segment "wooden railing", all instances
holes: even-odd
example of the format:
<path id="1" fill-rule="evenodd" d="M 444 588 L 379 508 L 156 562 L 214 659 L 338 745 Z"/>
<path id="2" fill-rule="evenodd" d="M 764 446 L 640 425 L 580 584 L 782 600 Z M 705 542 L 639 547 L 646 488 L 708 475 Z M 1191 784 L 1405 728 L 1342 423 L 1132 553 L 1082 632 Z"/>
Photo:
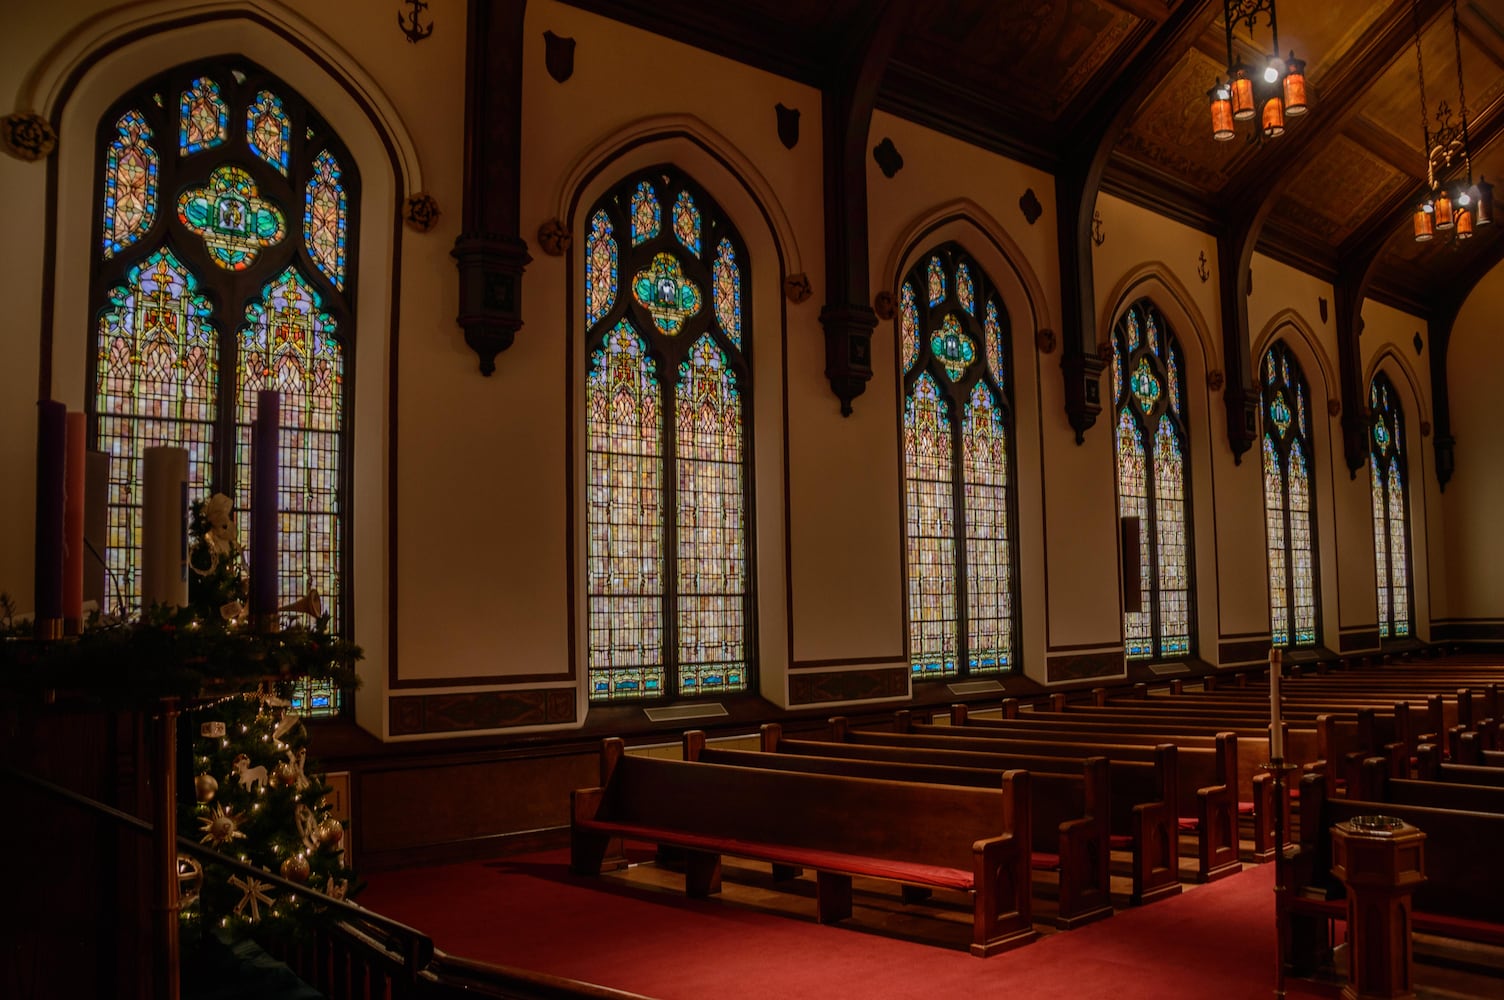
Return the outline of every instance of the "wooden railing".
<path id="1" fill-rule="evenodd" d="M 333 1000 L 458 1000 L 465 998 L 501 1000 L 644 1000 L 639 995 L 527 970 L 472 961 L 445 954 L 435 948 L 431 939 L 420 931 L 349 902 L 333 899 L 314 889 L 228 857 L 185 836 L 176 837 L 178 851 L 243 876 L 252 876 L 284 893 L 313 898 L 326 915 L 302 941 L 265 941 L 268 951 L 286 963 L 301 979 Z M 0 765 L 0 775 L 110 821 L 122 829 L 148 838 L 155 832 L 152 823 L 21 770 Z"/>

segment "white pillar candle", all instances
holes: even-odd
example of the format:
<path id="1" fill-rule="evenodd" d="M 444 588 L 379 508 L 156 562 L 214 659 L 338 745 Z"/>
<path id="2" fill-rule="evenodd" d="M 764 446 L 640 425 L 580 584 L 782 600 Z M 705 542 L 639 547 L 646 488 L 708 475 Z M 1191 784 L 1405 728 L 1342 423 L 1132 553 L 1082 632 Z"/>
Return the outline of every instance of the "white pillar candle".
<path id="1" fill-rule="evenodd" d="M 1270 675 L 1271 759 L 1282 760 L 1284 756 L 1284 742 L 1282 728 L 1281 697 L 1282 651 L 1275 647 L 1269 654 Z"/>
<path id="2" fill-rule="evenodd" d="M 83 597 L 85 602 L 93 602 L 101 611 L 112 610 L 114 597 L 106 585 L 107 572 L 103 560 L 108 538 L 108 499 L 110 456 L 105 452 L 91 451 L 86 454 L 85 465 L 84 533 L 85 543 Z"/>
<path id="3" fill-rule="evenodd" d="M 187 511 L 188 453 L 187 449 L 172 447 L 148 447 L 143 452 L 142 558 L 141 593 L 143 610 L 155 603 L 180 607 L 188 604 L 187 538 L 188 534 Z"/>

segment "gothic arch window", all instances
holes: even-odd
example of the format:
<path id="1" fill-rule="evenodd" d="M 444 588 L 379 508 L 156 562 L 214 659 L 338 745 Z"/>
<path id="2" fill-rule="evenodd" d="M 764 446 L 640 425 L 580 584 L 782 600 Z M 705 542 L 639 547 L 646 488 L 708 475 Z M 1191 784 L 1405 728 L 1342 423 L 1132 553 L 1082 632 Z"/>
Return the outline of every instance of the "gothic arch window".
<path id="1" fill-rule="evenodd" d="M 1004 673 L 1017 663 L 1016 597 L 1010 454 L 1013 422 L 1007 360 L 1010 356 L 1007 311 L 985 272 L 956 244 L 946 244 L 929 251 L 911 270 L 899 288 L 900 359 L 904 394 L 902 421 L 908 622 L 912 676 L 915 680 Z"/>
<path id="2" fill-rule="evenodd" d="M 1139 610 L 1124 610 L 1126 656 L 1138 660 L 1164 659 L 1190 653 L 1192 644 L 1191 536 L 1188 523 L 1189 489 L 1183 352 L 1161 313 L 1146 298 L 1129 307 L 1113 330 L 1112 380 L 1115 417 L 1115 448 L 1120 518 L 1136 518 L 1140 528 L 1140 577 Z"/>
<path id="3" fill-rule="evenodd" d="M 111 455 L 106 563 L 111 579 L 111 605 L 138 614 L 143 449 L 166 444 L 188 449 L 191 498 L 222 492 L 235 498 L 244 540 L 249 500 L 250 432 L 259 388 L 281 391 L 278 591 L 284 604 L 317 590 L 338 634 L 351 635 L 348 535 L 350 372 L 354 330 L 358 180 L 352 156 L 327 123 L 293 90 L 248 60 L 230 57 L 167 70 L 114 103 L 102 118 L 98 132 L 97 231 L 90 290 L 93 320 L 87 405 L 94 446 Z M 333 714 L 340 695 L 326 684 L 308 684 L 293 694 L 304 715 Z"/>
<path id="4" fill-rule="evenodd" d="M 748 688 L 753 651 L 751 563 L 750 266 L 744 243 L 714 201 L 678 170 L 664 164 L 625 179 L 592 206 L 585 220 L 585 389 L 588 679 L 591 701 L 609 702 L 736 693 Z"/>
<path id="5" fill-rule="evenodd" d="M 1408 546 L 1409 524 L 1403 414 L 1393 385 L 1385 374 L 1375 374 L 1370 389 L 1370 460 L 1380 638 L 1403 638 L 1411 635 L 1410 579 Z"/>
<path id="6" fill-rule="evenodd" d="M 1264 429 L 1262 447 L 1273 646 L 1314 646 L 1318 636 L 1315 546 L 1311 472 L 1313 460 L 1309 390 L 1300 367 L 1283 341 L 1276 341 L 1265 354 L 1260 371 L 1261 401 Z"/>

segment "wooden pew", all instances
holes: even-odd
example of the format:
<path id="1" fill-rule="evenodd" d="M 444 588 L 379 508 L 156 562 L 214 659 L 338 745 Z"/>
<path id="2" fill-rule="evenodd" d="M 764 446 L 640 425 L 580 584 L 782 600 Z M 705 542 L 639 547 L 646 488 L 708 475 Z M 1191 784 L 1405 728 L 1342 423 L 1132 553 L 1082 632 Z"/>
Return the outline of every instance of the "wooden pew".
<path id="1" fill-rule="evenodd" d="M 1424 780 L 1504 787 L 1504 766 L 1473 765 L 1444 763 L 1440 747 L 1432 744 L 1422 744 L 1418 749 L 1413 776 Z"/>
<path id="2" fill-rule="evenodd" d="M 1239 816 L 1246 813 L 1255 823 L 1255 853 L 1260 859 L 1272 856 L 1272 812 L 1271 785 L 1262 781 L 1240 782 L 1241 762 L 1245 748 L 1253 757 L 1261 756 L 1255 746 L 1242 748 L 1239 734 L 1226 732 L 1209 735 L 1198 727 L 1097 723 L 1075 726 L 1066 721 L 1072 713 L 1044 714 L 1044 718 L 974 719 L 965 705 L 952 706 L 951 726 L 942 727 L 911 723 L 900 711 L 897 725 L 913 732 L 934 735 L 961 735 L 1081 743 L 1174 743 L 1181 753 L 1175 799 L 1180 830 L 1198 836 L 1197 881 L 1210 881 L 1239 872 Z M 1260 758 L 1267 761 L 1267 750 Z"/>
<path id="3" fill-rule="evenodd" d="M 1410 778 L 1393 777 L 1384 758 L 1372 758 L 1365 762 L 1356 797 L 1369 801 L 1479 812 L 1504 813 L 1504 783 L 1492 785 Z"/>
<path id="4" fill-rule="evenodd" d="M 1026 744 L 994 739 L 969 741 L 959 736 L 936 737 L 851 729 L 843 716 L 831 719 L 833 736 L 829 741 L 778 739 L 774 752 L 798 752 L 824 756 L 851 757 L 958 767 L 995 768 L 1006 766 L 1011 755 L 1027 755 L 1043 769 L 1059 771 L 1090 755 L 1108 758 L 1110 848 L 1131 851 L 1132 905 L 1142 905 L 1180 893 L 1176 798 L 1178 767 L 1177 749 L 1174 745 L 1142 746 L 1099 744 L 1090 745 L 1036 742 Z M 1049 758 L 1059 758 L 1059 763 L 1050 766 Z"/>
<path id="5" fill-rule="evenodd" d="M 610 839 L 620 836 L 679 848 L 686 853 L 686 893 L 700 897 L 720 890 L 722 854 L 816 870 L 818 919 L 823 923 L 839 921 L 852 913 L 851 878 L 858 876 L 968 892 L 974 904 L 972 954 L 982 958 L 1027 943 L 1037 936 L 1031 925 L 1029 773 L 1008 771 L 994 789 L 915 783 L 693 763 L 625 754 L 621 739 L 604 740 L 602 756 L 603 785 L 571 793 L 571 869 L 579 874 L 598 874 Z"/>
<path id="6" fill-rule="evenodd" d="M 1415 931 L 1504 946 L 1504 914 L 1499 901 L 1504 898 L 1504 858 L 1497 849 L 1504 840 L 1504 814 L 1329 797 L 1319 776 L 1306 775 L 1300 785 L 1301 815 L 1314 821 L 1301 823 L 1299 847 L 1291 865 L 1290 890 L 1283 900 L 1289 912 L 1296 916 L 1345 919 L 1344 886 L 1331 875 L 1331 827 L 1356 816 L 1382 814 L 1398 817 L 1425 832 L 1424 857 L 1426 881 L 1414 890 L 1412 924 Z M 1309 934 L 1309 925 L 1295 920 L 1298 935 Z"/>
<path id="7" fill-rule="evenodd" d="M 778 769 L 889 780 L 998 788 L 1005 772 L 1022 769 L 1030 772 L 1031 865 L 1034 870 L 1059 873 L 1057 928 L 1070 929 L 1111 916 L 1109 798 L 1108 762 L 1103 756 L 1068 762 L 1046 758 L 1013 757 L 987 768 L 805 754 L 785 744 L 780 750 L 781 726 L 775 723 L 762 726 L 763 752 L 707 747 L 703 731 L 687 731 L 683 738 L 683 759 L 715 764 Z M 1068 770 L 1035 770 L 1050 765 Z"/>

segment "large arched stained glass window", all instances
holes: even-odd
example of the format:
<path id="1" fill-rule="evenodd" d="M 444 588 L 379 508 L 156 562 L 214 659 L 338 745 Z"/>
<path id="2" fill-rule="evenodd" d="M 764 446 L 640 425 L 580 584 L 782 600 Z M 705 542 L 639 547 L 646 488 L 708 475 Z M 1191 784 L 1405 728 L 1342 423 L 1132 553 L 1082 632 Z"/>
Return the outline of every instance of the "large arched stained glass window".
<path id="1" fill-rule="evenodd" d="M 1383 373 L 1375 375 L 1370 388 L 1370 460 L 1380 638 L 1401 638 L 1411 636 L 1411 618 L 1408 546 L 1409 531 L 1403 415 L 1394 386 Z"/>
<path id="2" fill-rule="evenodd" d="M 1114 328 L 1112 368 L 1119 517 L 1137 519 L 1140 529 L 1140 579 L 1139 610 L 1124 610 L 1126 655 L 1130 659 L 1160 659 L 1189 654 L 1192 644 L 1191 539 L 1188 521 L 1189 487 L 1183 354 L 1173 334 L 1154 305 L 1145 298 L 1127 309 Z"/>
<path id="3" fill-rule="evenodd" d="M 676 169 L 662 165 L 621 183 L 592 207 L 585 221 L 585 388 L 588 674 L 591 700 L 604 702 L 732 693 L 747 690 L 752 650 L 750 467 L 749 263 L 743 243 L 714 202 Z"/>
<path id="4" fill-rule="evenodd" d="M 983 270 L 955 244 L 946 244 L 925 255 L 908 274 L 899 290 L 899 339 L 904 395 L 902 423 L 909 645 L 913 678 L 924 679 L 1003 673 L 1015 665 L 1017 646 L 1015 584 L 1010 485 L 1011 402 L 1005 364 L 1009 355 L 1007 313 Z"/>
<path id="5" fill-rule="evenodd" d="M 1302 371 L 1283 340 L 1275 342 L 1266 353 L 1259 372 L 1264 429 L 1262 448 L 1273 646 L 1309 646 L 1317 643 L 1316 566 L 1311 471 L 1313 459 L 1309 392 Z"/>
<path id="6" fill-rule="evenodd" d="M 169 444 L 189 449 L 191 498 L 223 491 L 236 501 L 244 541 L 249 500 L 249 426 L 260 387 L 282 391 L 279 597 L 288 604 L 316 590 L 336 632 L 351 634 L 345 513 L 349 479 L 346 416 L 351 401 L 346 362 L 352 341 L 355 211 L 358 182 L 352 157 L 332 130 L 297 94 L 247 60 L 233 58 L 171 70 L 149 81 L 112 106 L 99 124 L 99 227 L 91 293 L 95 322 L 88 405 L 96 447 L 111 455 L 107 551 L 111 609 L 138 614 L 143 448 Z M 334 712 L 340 695 L 324 684 L 307 684 L 293 694 L 297 709 L 307 716 Z"/>

